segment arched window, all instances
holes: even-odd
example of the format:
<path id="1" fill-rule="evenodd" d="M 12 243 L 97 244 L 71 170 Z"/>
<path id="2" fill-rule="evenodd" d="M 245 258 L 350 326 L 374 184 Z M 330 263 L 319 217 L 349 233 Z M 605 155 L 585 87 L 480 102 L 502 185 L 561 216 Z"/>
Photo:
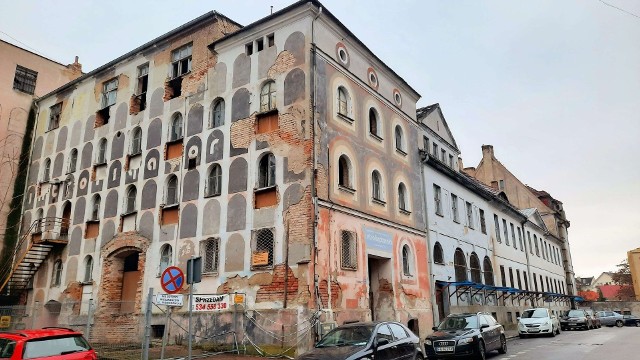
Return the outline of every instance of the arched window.
<path id="1" fill-rule="evenodd" d="M 136 204 L 137 190 L 135 186 L 131 184 L 127 190 L 125 209 L 125 214 L 127 214 L 132 213 L 136 211 Z"/>
<path id="2" fill-rule="evenodd" d="M 259 168 L 258 181 L 259 179 L 258 187 L 263 188 L 275 186 L 275 170 L 276 166 L 274 154 L 270 153 L 266 153 L 260 160 L 259 164 Z"/>
<path id="3" fill-rule="evenodd" d="M 37 222 L 35 226 L 34 231 L 35 233 L 39 233 L 42 232 L 44 225 L 44 221 L 43 216 L 44 214 L 43 209 L 38 209 L 36 213 L 36 217 L 35 221 Z"/>
<path id="4" fill-rule="evenodd" d="M 382 201 L 381 179 L 380 174 L 376 169 L 372 173 L 372 198 L 376 200 Z"/>
<path id="5" fill-rule="evenodd" d="M 76 171 L 76 169 L 78 153 L 77 149 L 73 148 L 70 154 L 70 156 L 68 166 L 68 173 L 72 173 Z"/>
<path id="6" fill-rule="evenodd" d="M 60 286 L 61 282 L 62 271 L 63 269 L 62 262 L 60 259 L 56 260 L 53 267 L 52 280 L 52 286 Z"/>
<path id="7" fill-rule="evenodd" d="M 178 180 L 176 176 L 174 175 L 170 175 L 167 180 L 167 190 L 165 202 L 165 205 L 173 205 L 178 204 Z"/>
<path id="8" fill-rule="evenodd" d="M 207 196 L 213 196 L 220 195 L 221 191 L 222 173 L 221 166 L 217 164 L 213 164 L 211 168 L 208 175 L 206 188 Z"/>
<path id="9" fill-rule="evenodd" d="M 269 81 L 264 84 L 261 90 L 260 101 L 260 112 L 265 112 L 276 108 L 276 87 L 274 81 Z"/>
<path id="10" fill-rule="evenodd" d="M 84 275 L 83 282 L 87 283 L 92 281 L 93 263 L 93 259 L 91 255 L 87 255 L 85 259 L 84 268 Z"/>
<path id="11" fill-rule="evenodd" d="M 350 161 L 346 155 L 341 155 L 339 159 L 339 172 L 338 177 L 339 185 L 348 189 L 352 189 L 351 174 L 351 165 Z"/>
<path id="12" fill-rule="evenodd" d="M 171 245 L 167 244 L 166 244 L 162 246 L 161 251 L 159 270 L 159 274 L 163 274 L 162 273 L 165 269 L 171 265 L 172 261 L 172 249 Z"/>
<path id="13" fill-rule="evenodd" d="M 224 121 L 225 103 L 223 99 L 219 99 L 214 102 L 212 113 L 212 117 L 211 126 L 213 128 L 219 127 L 224 125 Z"/>
<path id="14" fill-rule="evenodd" d="M 256 266 L 272 266 L 274 257 L 274 235 L 272 229 L 261 229 L 255 232 L 254 245 L 254 253 L 258 254 L 263 253 L 267 253 L 267 263 L 261 263 Z"/>
<path id="15" fill-rule="evenodd" d="M 401 151 L 404 152 L 403 134 L 402 129 L 400 125 L 396 125 L 395 130 L 395 145 L 396 149 Z"/>
<path id="16" fill-rule="evenodd" d="M 437 241 L 434 246 L 433 253 L 434 264 L 435 263 L 440 264 L 444 264 L 444 259 L 443 250 L 441 244 Z"/>
<path id="17" fill-rule="evenodd" d="M 369 112 L 369 130 L 371 134 L 380 137 L 379 126 L 379 122 L 378 115 L 375 109 L 370 107 Z"/>
<path id="18" fill-rule="evenodd" d="M 411 275 L 411 254 L 409 246 L 405 244 L 402 248 L 402 263 L 403 273 L 406 277 Z"/>
<path id="19" fill-rule="evenodd" d="M 73 193 L 73 177 L 70 175 L 68 175 L 64 182 L 64 188 L 63 197 L 66 199 L 72 197 Z"/>
<path id="20" fill-rule="evenodd" d="M 106 162 L 107 141 L 107 139 L 106 138 L 102 138 L 99 142 L 98 146 L 98 150 L 96 160 L 96 164 L 105 164 Z"/>
<path id="21" fill-rule="evenodd" d="M 98 220 L 100 219 L 100 215 L 101 199 L 100 195 L 96 194 L 93 198 L 92 206 L 91 211 L 91 220 Z"/>
<path id="22" fill-rule="evenodd" d="M 50 180 L 50 174 L 51 164 L 51 160 L 48 158 L 47 158 L 44 163 L 43 176 L 42 178 L 45 182 Z"/>
<path id="23" fill-rule="evenodd" d="M 399 209 L 403 211 L 407 211 L 407 193 L 406 186 L 401 182 L 398 186 L 398 205 Z"/>
<path id="24" fill-rule="evenodd" d="M 141 153 L 142 149 L 142 131 L 140 127 L 135 127 L 132 131 L 131 147 L 131 151 L 130 154 L 132 155 L 136 155 Z"/>
<path id="25" fill-rule="evenodd" d="M 183 119 L 181 113 L 177 113 L 173 115 L 170 125 L 169 134 L 169 141 L 176 141 L 182 139 L 183 135 Z"/>
<path id="26" fill-rule="evenodd" d="M 338 112 L 340 115 L 347 116 L 348 118 L 349 104 L 349 97 L 347 92 L 345 88 L 341 86 L 341 87 L 338 88 Z"/>
<path id="27" fill-rule="evenodd" d="M 478 256 L 474 253 L 472 253 L 470 257 L 470 259 L 471 281 L 475 283 L 482 283 L 482 273 Z"/>
<path id="28" fill-rule="evenodd" d="M 485 256 L 483 263 L 484 275 L 484 284 L 493 286 L 494 284 L 493 270 L 491 262 L 489 258 L 490 257 Z"/>
<path id="29" fill-rule="evenodd" d="M 463 252 L 459 247 L 455 251 L 454 258 L 455 280 L 457 282 L 467 281 L 467 268 L 465 256 Z"/>

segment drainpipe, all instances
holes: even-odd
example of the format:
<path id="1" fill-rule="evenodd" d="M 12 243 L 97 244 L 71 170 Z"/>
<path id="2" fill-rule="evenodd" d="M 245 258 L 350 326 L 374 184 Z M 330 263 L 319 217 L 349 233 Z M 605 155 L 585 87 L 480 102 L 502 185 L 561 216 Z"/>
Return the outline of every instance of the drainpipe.
<path id="1" fill-rule="evenodd" d="M 313 240 L 311 265 L 313 278 L 313 291 L 312 295 L 315 303 L 316 309 L 320 310 L 318 277 L 316 273 L 318 233 L 317 235 L 318 217 L 318 200 L 316 191 L 317 171 L 317 161 L 316 146 L 315 142 L 316 138 L 316 101 L 317 103 L 315 86 L 317 81 L 317 74 L 315 34 L 314 24 L 322 13 L 322 7 L 319 7 L 319 11 L 311 23 L 311 68 L 310 87 L 312 104 L 311 105 L 312 112 L 311 116 L 312 130 L 312 139 L 313 143 L 312 150 L 312 174 L 311 189 L 313 212 L 314 219 L 313 222 Z"/>
<path id="2" fill-rule="evenodd" d="M 525 226 L 527 222 L 527 220 L 526 219 L 521 222 L 522 234 L 523 241 L 525 254 L 526 255 L 527 279 L 529 286 L 532 286 L 533 284 L 531 276 L 530 258 L 529 255 L 530 255 L 529 250 L 527 244 L 527 239 L 525 231 Z M 534 306 L 533 302 L 531 305 Z"/>
<path id="3" fill-rule="evenodd" d="M 420 159 L 421 184 L 423 197 L 422 201 L 423 211 L 423 218 L 425 230 L 425 239 L 427 246 L 427 253 L 429 269 L 428 270 L 428 277 L 431 284 L 430 298 L 433 324 L 435 327 L 436 321 L 436 315 L 438 318 L 439 323 L 439 312 L 437 308 L 437 303 L 435 293 L 435 274 L 431 273 L 434 266 L 434 262 L 431 244 L 429 240 L 430 235 L 428 219 L 429 220 L 427 205 L 426 179 L 424 170 L 429 157 L 428 153 L 428 149 L 424 149 L 424 154 L 419 154 Z"/>

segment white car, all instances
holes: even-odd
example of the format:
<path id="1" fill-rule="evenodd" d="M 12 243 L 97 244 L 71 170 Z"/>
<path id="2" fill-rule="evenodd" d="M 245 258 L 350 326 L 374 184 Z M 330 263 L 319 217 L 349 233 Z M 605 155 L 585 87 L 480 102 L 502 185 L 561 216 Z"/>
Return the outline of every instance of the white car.
<path id="1" fill-rule="evenodd" d="M 560 334 L 560 324 L 557 316 L 553 314 L 546 308 L 534 308 L 532 309 L 528 309 L 523 312 L 521 317 L 518 318 L 518 330 L 520 338 L 523 338 L 529 335 L 548 335 L 553 337 L 557 334 Z"/>

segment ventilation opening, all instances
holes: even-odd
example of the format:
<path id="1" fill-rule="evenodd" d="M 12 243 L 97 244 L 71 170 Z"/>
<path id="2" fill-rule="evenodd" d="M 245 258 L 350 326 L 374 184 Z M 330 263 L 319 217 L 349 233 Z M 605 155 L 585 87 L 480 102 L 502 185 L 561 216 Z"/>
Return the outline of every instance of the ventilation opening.
<path id="1" fill-rule="evenodd" d="M 182 92 L 182 82 L 183 78 L 181 77 L 176 77 L 176 78 L 169 80 L 166 87 L 165 88 L 165 99 L 172 99 L 181 96 Z"/>
<path id="2" fill-rule="evenodd" d="M 165 325 L 151 325 L 152 335 L 153 338 L 162 338 L 164 334 Z"/>
<path id="3" fill-rule="evenodd" d="M 102 126 L 108 123 L 108 122 L 110 118 L 110 107 L 106 107 L 96 112 L 96 117 L 94 125 L 95 128 Z"/>

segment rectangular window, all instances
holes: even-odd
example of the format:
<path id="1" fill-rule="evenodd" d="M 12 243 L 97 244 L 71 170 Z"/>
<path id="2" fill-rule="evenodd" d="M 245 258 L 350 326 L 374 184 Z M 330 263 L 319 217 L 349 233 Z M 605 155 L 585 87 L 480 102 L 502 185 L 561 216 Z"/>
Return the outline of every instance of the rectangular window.
<path id="1" fill-rule="evenodd" d="M 502 219 L 503 229 L 505 241 L 506 245 L 510 245 L 509 241 L 508 230 L 507 223 L 505 219 Z"/>
<path id="2" fill-rule="evenodd" d="M 440 158 L 442 162 L 446 164 L 446 160 L 445 162 L 446 156 L 446 151 L 447 150 L 443 149 L 441 151 L 441 158 Z"/>
<path id="3" fill-rule="evenodd" d="M 137 93 L 135 97 L 136 98 L 137 112 L 142 111 L 146 109 L 146 95 L 148 88 L 148 81 L 149 65 L 148 63 L 138 67 L 138 77 L 137 90 L 136 88 Z"/>
<path id="4" fill-rule="evenodd" d="M 50 114 L 49 119 L 48 130 L 52 130 L 58 128 L 59 126 L 62 107 L 62 102 L 60 102 L 50 107 Z"/>
<path id="5" fill-rule="evenodd" d="M 429 149 L 429 139 L 425 136 L 423 136 L 423 147 L 424 151 L 428 153 Z"/>
<path id="6" fill-rule="evenodd" d="M 505 269 L 503 265 L 501 265 L 500 268 L 501 277 L 502 281 L 502 287 L 506 287 L 507 285 L 506 280 Z"/>
<path id="7" fill-rule="evenodd" d="M 510 283 L 511 287 L 515 287 L 514 279 L 513 270 L 510 266 L 509 268 L 509 273 Z"/>
<path id="8" fill-rule="evenodd" d="M 466 202 L 466 208 L 467 224 L 469 228 L 474 229 L 473 212 L 473 207 L 471 203 L 470 202 Z"/>
<path id="9" fill-rule="evenodd" d="M 529 291 L 529 287 L 528 283 L 527 272 L 523 271 L 523 277 L 525 286 L 525 290 L 528 291 Z"/>
<path id="10" fill-rule="evenodd" d="M 432 144 L 433 150 L 433 155 L 437 160 L 438 156 L 438 146 L 435 142 Z"/>
<path id="11" fill-rule="evenodd" d="M 518 286 L 518 289 L 522 289 L 522 285 L 521 281 L 520 270 L 516 270 L 516 274 Z"/>
<path id="12" fill-rule="evenodd" d="M 534 288 L 537 293 L 538 291 L 537 278 L 535 273 L 533 273 Z"/>
<path id="13" fill-rule="evenodd" d="M 263 50 L 264 48 L 264 40 L 262 39 L 257 39 L 255 43 L 256 43 L 256 51 L 258 52 Z"/>
<path id="14" fill-rule="evenodd" d="M 481 231 L 483 234 L 487 234 L 485 218 L 484 214 L 484 210 L 480 209 L 479 208 L 480 219 Z"/>
<path id="15" fill-rule="evenodd" d="M 112 106 L 116 103 L 116 98 L 118 86 L 118 79 L 114 78 L 110 80 L 103 83 L 102 99 L 101 104 L 102 109 Z"/>
<path id="16" fill-rule="evenodd" d="M 499 180 L 499 190 L 504 190 L 505 188 L 505 184 L 504 180 Z"/>
<path id="17" fill-rule="evenodd" d="M 449 154 L 449 166 L 452 168 L 454 168 L 454 159 L 453 155 Z"/>
<path id="18" fill-rule="evenodd" d="M 458 199 L 456 195 L 455 194 L 451 194 L 451 199 L 452 213 L 452 217 L 454 222 L 459 222 L 458 207 Z"/>
<path id="19" fill-rule="evenodd" d="M 21 66 L 17 64 L 13 85 L 13 89 L 29 94 L 33 95 L 35 91 L 36 84 L 37 78 L 38 73 L 37 72 Z"/>
<path id="20" fill-rule="evenodd" d="M 511 235 L 513 243 L 514 248 L 518 249 L 517 248 L 517 247 L 515 235 L 515 228 L 513 223 L 510 223 Z"/>
<path id="21" fill-rule="evenodd" d="M 434 184 L 434 195 L 435 209 L 435 213 L 438 215 L 443 216 L 442 210 L 441 193 L 441 188 L 437 185 Z"/>
<path id="22" fill-rule="evenodd" d="M 534 240 L 535 250 L 536 256 L 540 257 L 540 254 L 538 240 L 537 236 L 534 233 Z"/>
<path id="23" fill-rule="evenodd" d="M 202 272 L 211 274 L 212 273 L 218 273 L 219 255 L 219 238 L 210 238 L 200 242 L 200 254 L 203 258 L 202 265 Z"/>
<path id="24" fill-rule="evenodd" d="M 528 243 L 530 252 L 531 254 L 535 253 L 533 252 L 533 248 L 532 244 L 531 235 L 529 231 L 527 231 Z"/>
<path id="25" fill-rule="evenodd" d="M 525 252 L 525 248 L 522 236 L 522 229 L 519 227 L 517 227 L 518 237 L 520 248 L 521 251 Z"/>
<path id="26" fill-rule="evenodd" d="M 357 270 L 357 250 L 355 233 L 348 231 L 341 231 L 341 264 L 342 268 L 353 270 Z"/>
<path id="27" fill-rule="evenodd" d="M 275 44 L 275 39 L 274 34 L 269 34 L 271 35 L 267 35 L 267 46 L 269 47 L 273 47 Z"/>
<path id="28" fill-rule="evenodd" d="M 501 241 L 500 229 L 498 216 L 496 215 L 494 215 L 494 219 L 496 236 L 496 240 L 500 243 Z"/>
<path id="29" fill-rule="evenodd" d="M 249 56 L 253 54 L 253 43 L 250 43 L 245 45 L 245 52 L 247 56 Z"/>
<path id="30" fill-rule="evenodd" d="M 180 77 L 190 72 L 192 65 L 192 44 L 190 43 L 172 51 L 172 59 L 171 57 L 172 64 L 171 73 L 171 77 L 174 78 Z"/>

